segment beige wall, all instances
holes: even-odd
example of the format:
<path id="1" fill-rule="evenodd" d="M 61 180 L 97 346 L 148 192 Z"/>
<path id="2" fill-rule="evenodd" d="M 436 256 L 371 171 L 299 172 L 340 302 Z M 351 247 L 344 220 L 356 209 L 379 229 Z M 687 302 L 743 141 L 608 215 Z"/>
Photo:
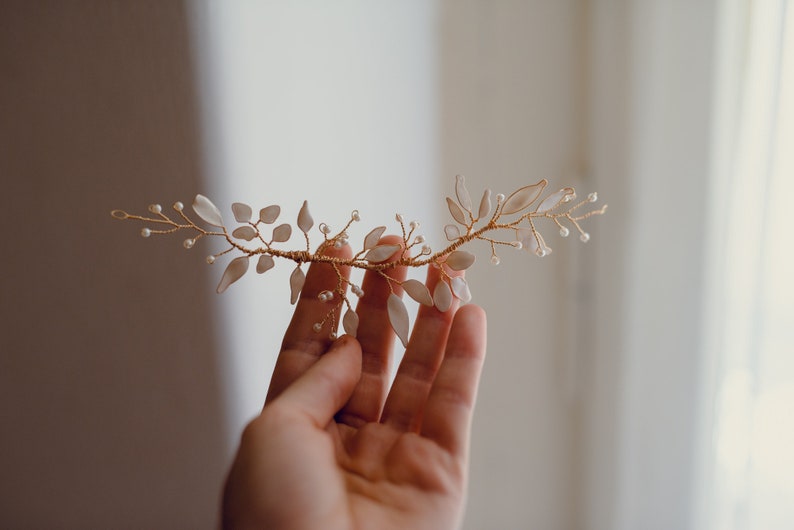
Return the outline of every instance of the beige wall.
<path id="1" fill-rule="evenodd" d="M 202 267 L 175 241 L 139 238 L 135 227 L 122 225 L 109 216 L 110 208 L 140 208 L 159 200 L 166 206 L 202 188 L 195 100 L 185 11 L 179 2 L 0 2 L 0 175 L 2 179 L 3 246 L 0 351 L 0 527 L 12 528 L 212 528 L 225 459 L 221 390 L 217 382 L 215 334 Z"/>

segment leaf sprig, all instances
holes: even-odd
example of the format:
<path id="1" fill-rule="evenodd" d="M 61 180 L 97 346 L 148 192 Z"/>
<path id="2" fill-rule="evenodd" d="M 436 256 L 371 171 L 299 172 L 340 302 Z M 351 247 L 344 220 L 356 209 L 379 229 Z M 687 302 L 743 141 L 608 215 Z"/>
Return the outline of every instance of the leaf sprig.
<path id="1" fill-rule="evenodd" d="M 197 194 L 192 205 L 194 213 L 212 229 L 203 227 L 188 217 L 181 202 L 174 203 L 175 218 L 169 217 L 158 203 L 149 206 L 150 216 L 133 215 L 121 210 L 113 210 L 111 214 L 115 219 L 139 221 L 148 224 L 140 231 L 143 237 L 183 231 L 189 235 L 182 245 L 189 250 L 202 238 L 212 236 L 223 238 L 229 246 L 224 251 L 207 256 L 206 261 L 211 264 L 224 255 L 236 255 L 228 264 L 217 287 L 220 294 L 247 273 L 252 258 L 256 258 L 256 272 L 262 274 L 274 267 L 277 260 L 289 260 L 297 265 L 290 276 L 291 303 L 296 304 L 306 278 L 302 266 L 307 263 L 327 263 L 336 271 L 337 285 L 318 293 L 318 299 L 330 306 L 326 316 L 312 326 L 315 332 L 320 332 L 328 325 L 331 339 L 336 338 L 338 309 L 346 309 L 341 321 L 345 333 L 355 336 L 359 319 L 350 302 L 348 291 L 360 298 L 364 290 L 340 272 L 342 267 L 351 267 L 375 272 L 384 278 L 391 292 L 386 304 L 391 326 L 404 345 L 408 341 L 409 321 L 407 309 L 395 290 L 398 285 L 415 301 L 443 312 L 451 308 L 454 297 L 466 303 L 472 298 L 465 278 L 449 274 L 444 266 L 453 271 L 467 270 L 476 260 L 476 255 L 459 248 L 476 239 L 490 244 L 492 264 L 497 265 L 501 262 L 496 249 L 504 247 L 524 249 L 542 258 L 552 252 L 536 226 L 537 221 L 545 219 L 555 223 L 562 237 L 567 237 L 573 228 L 583 243 L 591 239 L 580 223 L 591 216 L 603 214 L 607 207 L 582 211 L 585 206 L 597 201 L 597 193 L 590 193 L 585 199 L 566 207 L 577 198 L 574 188 L 566 187 L 540 198 L 548 185 L 547 179 L 519 188 L 509 195 L 497 194 L 493 205 L 490 189 L 485 189 L 475 212 L 464 178 L 458 175 L 455 184 L 455 199 L 447 197 L 446 202 L 454 223 L 447 224 L 443 230 L 449 245 L 434 252 L 418 231 L 420 224 L 415 221 L 406 222 L 401 214 L 394 216 L 402 235 L 402 244 L 380 244 L 386 226 L 379 226 L 369 231 L 358 251 L 349 259 L 324 254 L 329 246 L 340 248 L 350 244 L 348 230 L 361 219 L 358 210 L 354 210 L 341 230 L 334 231 L 324 222 L 316 226 L 324 240 L 312 251 L 310 233 L 315 224 L 305 200 L 298 214 L 296 224 L 303 236 L 305 246 L 298 250 L 281 247 L 292 237 L 293 227 L 290 223 L 275 224 L 281 213 L 280 205 L 263 207 L 256 218 L 250 205 L 238 202 L 231 205 L 232 214 L 238 226 L 229 233 L 219 209 L 205 196 Z M 398 280 L 388 275 L 387 271 L 396 267 L 422 267 L 428 265 L 437 266 L 441 276 L 432 293 L 425 284 L 415 279 Z"/>

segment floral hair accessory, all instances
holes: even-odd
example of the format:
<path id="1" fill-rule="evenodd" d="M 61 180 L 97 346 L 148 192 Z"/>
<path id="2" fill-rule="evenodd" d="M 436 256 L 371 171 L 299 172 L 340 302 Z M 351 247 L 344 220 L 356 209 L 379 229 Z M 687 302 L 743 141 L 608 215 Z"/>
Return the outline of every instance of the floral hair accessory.
<path id="1" fill-rule="evenodd" d="M 219 257 L 229 254 L 236 256 L 228 263 L 216 290 L 221 294 L 248 271 L 252 257 L 256 259 L 255 272 L 262 274 L 275 266 L 276 260 L 287 260 L 297 264 L 290 277 L 291 303 L 296 303 L 305 280 L 304 263 L 325 263 L 332 266 L 337 276 L 337 285 L 318 294 L 318 300 L 330 304 L 325 319 L 313 324 L 313 331 L 320 333 L 328 323 L 331 338 L 336 339 L 336 309 L 348 308 L 341 320 L 345 333 L 355 336 L 359 319 L 350 303 L 348 290 L 358 297 L 363 297 L 364 291 L 341 273 L 342 266 L 376 272 L 385 279 L 391 291 L 387 304 L 390 323 L 403 344 L 407 344 L 409 328 L 408 312 L 400 297 L 393 291 L 397 284 L 414 300 L 443 312 L 450 308 L 454 297 L 465 303 L 472 299 L 466 279 L 447 274 L 443 265 L 454 271 L 466 270 L 475 262 L 475 255 L 460 248 L 474 240 L 486 241 L 491 247 L 491 264 L 498 265 L 501 260 L 496 250 L 506 247 L 526 250 L 542 258 L 552 252 L 535 224 L 542 219 L 554 223 L 562 237 L 567 237 L 573 228 L 583 243 L 591 239 L 579 222 L 606 211 L 606 205 L 596 209 L 583 208 L 598 200 L 595 191 L 577 203 L 574 187 L 566 187 L 541 197 L 548 184 L 547 179 L 520 188 L 507 196 L 497 193 L 494 207 L 490 188 L 486 189 L 475 209 L 463 177 L 456 176 L 455 199 L 447 197 L 446 202 L 454 223 L 445 225 L 444 232 L 449 245 L 435 252 L 417 232 L 420 226 L 417 221 L 406 222 L 401 214 L 394 216 L 402 234 L 402 244 L 378 244 L 387 227 L 381 225 L 369 231 L 357 252 L 349 258 L 324 255 L 329 246 L 340 248 L 350 244 L 348 230 L 361 219 L 358 210 L 354 210 L 341 230 L 335 231 L 325 222 L 316 226 L 323 240 L 312 252 L 309 234 L 315 224 L 305 200 L 299 212 L 296 224 L 305 241 L 305 247 L 298 249 L 283 248 L 293 233 L 293 225 L 285 223 L 276 224 L 282 209 L 277 205 L 263 207 L 255 219 L 253 209 L 245 203 L 232 203 L 231 211 L 238 226 L 230 232 L 225 225 L 220 210 L 206 197 L 197 194 L 192 205 L 193 211 L 210 229 L 198 225 L 185 213 L 183 202 L 174 203 L 175 218 L 169 217 L 158 203 L 149 206 L 150 216 L 133 215 L 121 210 L 113 210 L 111 214 L 115 219 L 139 221 L 148 225 L 140 231 L 142 237 L 180 232 L 188 234 L 182 245 L 189 250 L 202 238 L 212 236 L 225 239 L 229 248 L 205 258 L 212 265 Z M 428 265 L 439 267 L 441 278 L 431 293 L 425 284 L 415 279 L 397 280 L 385 272 L 397 267 L 422 267 Z"/>

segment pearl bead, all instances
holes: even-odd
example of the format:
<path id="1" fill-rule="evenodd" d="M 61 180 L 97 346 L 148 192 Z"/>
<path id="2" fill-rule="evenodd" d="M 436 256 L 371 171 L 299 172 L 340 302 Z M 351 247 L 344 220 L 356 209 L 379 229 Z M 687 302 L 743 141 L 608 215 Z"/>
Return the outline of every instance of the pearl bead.
<path id="1" fill-rule="evenodd" d="M 399 213 L 395 215 L 395 217 L 396 221 L 402 224 L 404 221 L 404 217 L 400 214 Z"/>
<path id="2" fill-rule="evenodd" d="M 559 232 L 562 237 L 568 237 L 568 236 L 570 233 L 569 229 L 566 227 L 561 227 L 560 232 Z"/>
<path id="3" fill-rule="evenodd" d="M 188 238 L 183 241 L 183 244 L 184 248 L 189 249 L 191 249 L 194 245 L 196 240 Z"/>
<path id="4" fill-rule="evenodd" d="M 215 261 L 215 256 L 211 255 L 206 257 L 206 262 L 209 264 L 213 264 Z"/>
<path id="5" fill-rule="evenodd" d="M 428 245 L 423 245 L 422 250 L 422 254 L 424 255 L 428 255 L 432 253 L 432 250 L 430 246 Z"/>
<path id="6" fill-rule="evenodd" d="M 420 235 L 415 238 L 415 243 L 420 244 L 425 242 L 425 237 L 421 235 Z"/>
<path id="7" fill-rule="evenodd" d="M 318 323 L 320 322 L 313 324 L 312 328 L 314 332 L 320 332 L 322 328 L 322 323 Z"/>
<path id="8" fill-rule="evenodd" d="M 515 241 L 510 244 L 515 248 L 520 249 L 524 246 L 523 245 L 520 241 Z"/>
<path id="9" fill-rule="evenodd" d="M 174 210 L 178 211 L 182 211 L 184 207 L 183 203 L 179 201 L 178 201 L 173 204 L 173 206 Z"/>
<path id="10" fill-rule="evenodd" d="M 501 261 L 499 257 L 495 255 L 492 255 L 490 260 L 493 265 L 499 265 Z"/>
<path id="11" fill-rule="evenodd" d="M 414 220 L 409 223 L 409 227 L 412 229 L 416 229 L 419 228 L 420 224 L 418 221 L 417 221 Z"/>
<path id="12" fill-rule="evenodd" d="M 584 243 L 588 242 L 590 238 L 590 236 L 589 234 L 585 232 L 580 235 L 580 241 L 582 241 Z"/>
<path id="13" fill-rule="evenodd" d="M 535 252 L 537 256 L 542 257 L 546 256 L 546 252 L 543 248 L 539 247 L 538 247 Z"/>
<path id="14" fill-rule="evenodd" d="M 358 210 L 354 210 L 351 214 L 351 216 L 352 220 L 357 222 L 360 221 L 360 215 Z"/>
<path id="15" fill-rule="evenodd" d="M 333 332 L 332 331 L 329 335 L 329 338 L 332 340 L 336 340 L 337 338 L 337 333 Z"/>
<path id="16" fill-rule="evenodd" d="M 505 200 L 505 195 L 500 193 L 501 194 L 497 194 L 496 199 L 498 203 L 500 203 Z"/>
<path id="17" fill-rule="evenodd" d="M 592 203 L 592 202 L 596 202 L 598 197 L 596 192 L 595 192 L 588 194 L 588 201 Z"/>
<path id="18" fill-rule="evenodd" d="M 328 234 L 332 231 L 331 228 L 331 227 L 324 223 L 321 223 L 319 227 L 322 233 L 324 234 Z"/>
<path id="19" fill-rule="evenodd" d="M 334 248 L 338 249 L 342 248 L 343 244 L 342 241 L 337 239 L 338 240 L 335 240 L 333 245 L 334 247 Z"/>
<path id="20" fill-rule="evenodd" d="M 143 228 L 140 233 L 142 237 L 147 238 L 151 235 L 151 230 L 148 228 Z"/>
<path id="21" fill-rule="evenodd" d="M 157 204 L 153 204 L 149 206 L 149 211 L 152 213 L 157 214 L 161 213 L 162 209 L 161 205 Z"/>

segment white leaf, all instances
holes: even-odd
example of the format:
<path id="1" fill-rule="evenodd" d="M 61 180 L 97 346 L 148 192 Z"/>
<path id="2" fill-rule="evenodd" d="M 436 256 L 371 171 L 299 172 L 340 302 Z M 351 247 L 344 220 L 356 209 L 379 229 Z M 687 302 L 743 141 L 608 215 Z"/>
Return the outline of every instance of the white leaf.
<path id="1" fill-rule="evenodd" d="M 471 299 L 471 295 L 469 287 L 467 283 L 464 278 L 460 277 L 454 277 L 451 281 L 451 287 L 452 291 L 456 297 L 460 299 L 464 303 L 468 303 Z"/>
<path id="2" fill-rule="evenodd" d="M 256 237 L 257 231 L 251 226 L 247 225 L 239 227 L 232 232 L 232 236 L 236 238 L 245 240 L 250 241 Z"/>
<path id="3" fill-rule="evenodd" d="M 192 206 L 196 214 L 209 224 L 218 227 L 223 227 L 223 223 L 221 214 L 217 207 L 205 196 L 198 194 L 195 198 Z"/>
<path id="4" fill-rule="evenodd" d="M 548 182 L 544 179 L 535 184 L 523 187 L 515 191 L 506 199 L 501 211 L 504 214 L 512 214 L 520 211 L 532 204 L 540 195 Z"/>
<path id="5" fill-rule="evenodd" d="M 286 242 L 291 236 L 292 229 L 290 225 L 285 223 L 278 226 L 273 230 L 272 239 L 275 242 Z"/>
<path id="6" fill-rule="evenodd" d="M 516 230 L 517 240 L 522 243 L 522 249 L 537 255 L 540 248 L 543 253 L 547 254 L 551 253 L 551 248 L 547 247 L 540 233 L 538 232 L 533 233 L 531 229 L 527 228 L 520 228 Z"/>
<path id="7" fill-rule="evenodd" d="M 446 312 L 451 307 L 453 299 L 452 298 L 452 292 L 446 282 L 440 280 L 436 285 L 433 297 L 435 305 L 439 311 Z"/>
<path id="8" fill-rule="evenodd" d="M 308 206 L 308 202 L 305 200 L 299 212 L 297 221 L 299 229 L 303 232 L 307 234 L 312 227 L 314 222 L 312 217 L 309 212 Z"/>
<path id="9" fill-rule="evenodd" d="M 267 224 L 272 224 L 277 219 L 280 214 L 281 208 L 277 205 L 271 205 L 260 210 L 259 216 L 261 221 Z"/>
<path id="10" fill-rule="evenodd" d="M 463 212 L 456 202 L 451 199 L 452 198 L 447 197 L 446 199 L 448 206 L 450 212 L 455 221 L 463 225 L 466 225 L 465 217 Z"/>
<path id="11" fill-rule="evenodd" d="M 374 263 L 382 262 L 393 256 L 395 252 L 402 248 L 400 245 L 380 245 L 373 248 L 367 253 L 365 257 L 369 262 Z"/>
<path id="12" fill-rule="evenodd" d="M 458 201 L 461 207 L 468 212 L 471 213 L 472 208 L 472 204 L 470 196 L 468 191 L 465 185 L 465 178 L 461 175 L 456 175 L 456 184 L 455 188 Z"/>
<path id="13" fill-rule="evenodd" d="M 386 229 L 385 225 L 375 228 L 365 237 L 363 247 L 364 250 L 367 250 L 376 246 L 381 236 Z"/>
<path id="14" fill-rule="evenodd" d="M 359 318 L 355 311 L 348 309 L 344 316 L 342 321 L 343 327 L 346 333 L 354 337 L 356 336 L 358 326 L 359 322 Z"/>
<path id="15" fill-rule="evenodd" d="M 305 282 L 305 275 L 299 265 L 290 275 L 290 280 L 291 298 L 290 303 L 295 304 L 299 297 L 301 291 Z"/>
<path id="16" fill-rule="evenodd" d="M 236 202 L 232 204 L 232 211 L 237 222 L 244 223 L 250 222 L 252 215 L 252 210 L 250 206 L 244 203 Z"/>
<path id="17" fill-rule="evenodd" d="M 411 298 L 417 302 L 427 306 L 433 306 L 433 299 L 426 285 L 415 279 L 410 279 L 403 282 L 402 286 L 404 290 L 408 295 Z"/>
<path id="18" fill-rule="evenodd" d="M 268 255 L 261 255 L 258 260 L 256 271 L 257 273 L 261 274 L 274 267 L 275 263 L 272 257 Z"/>
<path id="19" fill-rule="evenodd" d="M 491 208 L 491 199 L 490 201 L 491 189 L 486 189 L 483 194 L 479 207 L 478 218 L 482 219 L 486 217 L 490 214 Z"/>
<path id="20" fill-rule="evenodd" d="M 459 228 L 455 225 L 445 225 L 444 230 L 446 237 L 449 241 L 453 241 L 461 237 Z"/>
<path id="21" fill-rule="evenodd" d="M 464 270 L 470 267 L 475 262 L 476 256 L 473 254 L 466 251 L 458 250 L 460 251 L 453 251 L 447 258 L 445 263 L 452 269 L 458 271 Z"/>
<path id="22" fill-rule="evenodd" d="M 389 320 L 393 329 L 401 341 L 404 347 L 407 347 L 409 327 L 409 318 L 407 309 L 400 297 L 392 293 L 387 300 L 387 307 Z"/>
<path id="23" fill-rule="evenodd" d="M 221 280 L 216 290 L 218 294 L 222 293 L 233 283 L 242 277 L 248 269 L 249 265 L 249 256 L 241 256 L 232 260 L 227 266 L 224 272 Z"/>
<path id="24" fill-rule="evenodd" d="M 543 200 L 539 205 L 536 210 L 537 212 L 541 212 L 550 210 L 555 208 L 564 201 L 565 197 L 574 193 L 574 189 L 569 187 L 568 188 L 564 188 L 550 195 Z"/>

